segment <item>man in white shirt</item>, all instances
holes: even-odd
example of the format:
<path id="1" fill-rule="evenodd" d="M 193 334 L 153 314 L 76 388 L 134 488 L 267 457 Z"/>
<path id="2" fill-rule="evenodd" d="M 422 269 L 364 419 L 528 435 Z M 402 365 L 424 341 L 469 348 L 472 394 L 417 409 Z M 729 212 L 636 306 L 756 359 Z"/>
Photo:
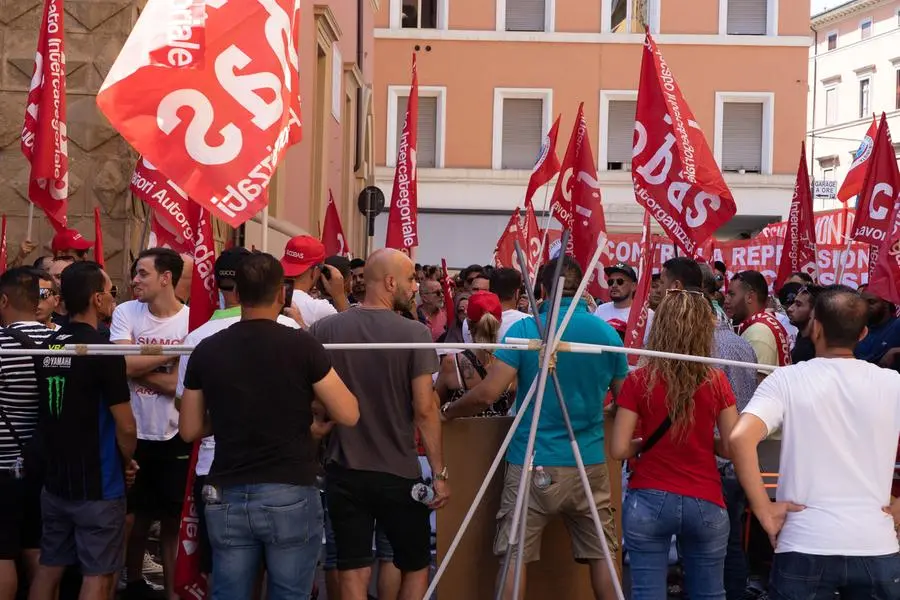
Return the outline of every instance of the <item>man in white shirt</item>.
<path id="1" fill-rule="evenodd" d="M 776 370 L 761 383 L 730 437 L 732 458 L 751 507 L 776 549 L 768 592 L 775 597 L 790 600 L 805 598 L 830 598 L 838 590 L 846 598 L 900 598 L 900 556 L 894 520 L 885 506 L 889 500 L 900 424 L 900 374 L 853 358 L 855 344 L 866 335 L 867 305 L 857 292 L 844 286 L 828 286 L 817 296 L 812 332 L 817 358 Z M 781 468 L 775 503 L 770 501 L 761 480 L 757 444 L 777 429 L 782 429 Z"/>
<path id="2" fill-rule="evenodd" d="M 601 318 L 616 329 L 623 331 L 628 322 L 629 317 L 637 284 L 637 274 L 632 267 L 624 263 L 618 263 L 604 269 L 609 289 L 610 302 L 602 304 L 595 310 L 594 315 Z M 653 310 L 648 310 L 648 321 L 645 329 L 644 346 L 648 342 L 654 315 Z"/>
<path id="3" fill-rule="evenodd" d="M 138 443 L 134 458 L 140 467 L 135 482 L 129 492 L 127 506 L 129 514 L 126 524 L 127 549 L 126 556 L 127 584 L 125 598 L 146 596 L 154 591 L 142 575 L 147 536 L 152 521 L 161 520 L 160 540 L 166 590 L 170 598 L 174 598 L 174 572 L 178 530 L 191 449 L 178 435 L 178 414 L 174 402 L 177 379 L 176 359 L 165 356 L 126 356 L 126 365 L 131 393 L 131 405 L 136 418 Z M 183 271 L 184 263 L 179 254 L 170 249 L 152 248 L 139 253 L 132 286 L 136 299 L 119 305 L 113 313 L 110 340 L 118 344 L 180 345 L 188 332 L 189 309 L 176 298 L 175 290 Z"/>
<path id="4" fill-rule="evenodd" d="M 305 326 L 309 327 L 322 318 L 347 310 L 350 306 L 344 286 L 344 279 L 340 272 L 332 266 L 324 264 L 325 256 L 325 246 L 317 239 L 310 236 L 302 235 L 290 239 L 286 245 L 284 255 L 281 260 L 286 279 L 293 282 L 294 289 L 291 302 L 300 312 Z M 332 299 L 333 305 L 329 300 L 313 298 L 310 294 L 321 278 L 324 289 Z"/>
<path id="5" fill-rule="evenodd" d="M 518 321 L 531 316 L 517 309 L 522 292 L 522 276 L 518 270 L 511 268 L 499 268 L 492 271 L 489 282 L 489 291 L 495 294 L 499 297 L 503 311 L 497 339 L 498 343 L 503 341 L 509 328 Z M 463 320 L 463 338 L 466 343 L 473 343 L 467 320 Z"/>

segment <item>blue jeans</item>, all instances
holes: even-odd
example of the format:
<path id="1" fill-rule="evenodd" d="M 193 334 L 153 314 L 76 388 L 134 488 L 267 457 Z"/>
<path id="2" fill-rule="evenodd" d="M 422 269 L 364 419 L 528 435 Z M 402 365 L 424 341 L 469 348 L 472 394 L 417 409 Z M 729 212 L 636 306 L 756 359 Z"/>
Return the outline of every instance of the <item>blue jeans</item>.
<path id="1" fill-rule="evenodd" d="M 720 469 L 722 476 L 723 492 L 730 523 L 730 532 L 728 540 L 724 569 L 724 582 L 727 600 L 739 600 L 743 595 L 747 584 L 748 568 L 743 543 L 743 521 L 746 511 L 747 503 L 746 496 L 736 476 L 733 465 L 729 464 Z"/>
<path id="2" fill-rule="evenodd" d="M 842 600 L 894 600 L 900 598 L 900 554 L 870 557 L 821 556 L 789 552 L 775 554 L 769 587 L 770 600 L 833 600 L 835 592 L 840 592 Z"/>
<path id="3" fill-rule="evenodd" d="M 213 554 L 213 600 L 245 600 L 253 596 L 253 587 L 263 561 L 267 570 L 267 600 L 307 600 L 312 589 L 322 537 L 323 511 L 318 488 L 311 486 L 298 486 L 283 484 L 256 484 L 223 488 L 221 504 L 206 504 L 205 512 Z"/>
<path id="4" fill-rule="evenodd" d="M 632 584 L 632 600 L 666 600 L 667 593 L 668 552 L 672 535 L 677 535 L 684 568 L 688 597 L 692 600 L 725 600 L 723 572 L 729 534 L 729 518 L 726 510 L 718 505 L 699 499 L 651 489 L 629 489 L 623 508 L 623 527 L 626 547 L 630 556 Z"/>

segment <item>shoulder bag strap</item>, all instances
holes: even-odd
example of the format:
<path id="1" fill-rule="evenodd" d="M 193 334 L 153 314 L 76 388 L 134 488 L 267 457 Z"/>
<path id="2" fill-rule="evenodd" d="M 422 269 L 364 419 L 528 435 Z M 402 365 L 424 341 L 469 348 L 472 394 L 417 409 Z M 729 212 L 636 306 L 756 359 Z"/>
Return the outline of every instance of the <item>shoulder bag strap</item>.
<path id="1" fill-rule="evenodd" d="M 484 367 L 478 360 L 475 354 L 470 350 L 464 350 L 462 354 L 467 358 L 483 381 L 486 377 L 487 373 Z"/>
<path id="2" fill-rule="evenodd" d="M 637 458 L 639 458 L 657 444 L 670 428 L 672 424 L 671 418 L 667 415 L 665 419 L 649 437 L 645 441 L 637 455 Z"/>

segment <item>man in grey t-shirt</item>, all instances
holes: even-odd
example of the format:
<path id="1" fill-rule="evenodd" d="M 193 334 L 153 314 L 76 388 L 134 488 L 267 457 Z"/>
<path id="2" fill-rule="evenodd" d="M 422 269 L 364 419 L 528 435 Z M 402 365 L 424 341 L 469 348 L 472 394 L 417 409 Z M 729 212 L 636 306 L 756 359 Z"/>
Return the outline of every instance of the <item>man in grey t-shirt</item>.
<path id="1" fill-rule="evenodd" d="M 440 508 L 448 500 L 447 470 L 443 460 L 438 404 L 432 386 L 432 374 L 440 368 L 434 350 L 334 351 L 330 354 L 334 368 L 359 401 L 361 417 L 356 428 L 333 427 L 326 455 L 326 497 L 337 544 L 337 563 L 344 600 L 366 600 L 372 561 L 372 540 L 376 519 L 394 550 L 394 563 L 402 574 L 401 597 L 422 597 L 427 589 L 430 558 L 429 508 Z M 318 322 L 309 330 L 321 343 L 431 343 L 431 334 L 426 326 L 398 315 L 395 311 L 407 309 L 417 289 L 414 266 L 406 254 L 385 248 L 372 254 L 365 265 L 366 295 L 361 305 Z M 411 488 L 421 480 L 416 441 L 418 429 L 434 478 L 435 499 L 428 507 L 412 499 Z"/>

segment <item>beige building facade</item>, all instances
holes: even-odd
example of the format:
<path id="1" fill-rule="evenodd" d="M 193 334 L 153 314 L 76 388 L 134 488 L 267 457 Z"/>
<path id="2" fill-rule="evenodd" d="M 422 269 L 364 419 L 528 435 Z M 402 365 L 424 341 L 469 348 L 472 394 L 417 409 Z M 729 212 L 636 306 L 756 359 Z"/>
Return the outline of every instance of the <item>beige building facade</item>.
<path id="1" fill-rule="evenodd" d="M 643 215 L 632 194 L 630 167 L 631 144 L 645 22 L 650 27 L 725 174 L 738 205 L 738 216 L 720 233 L 724 238 L 749 233 L 787 215 L 802 141 L 805 135 L 808 49 L 811 42 L 808 0 L 383 0 L 375 18 L 375 140 L 376 180 L 390 202 L 396 147 L 408 95 L 412 52 L 417 54 L 420 91 L 418 167 L 420 262 L 433 263 L 445 256 L 452 266 L 490 262 L 493 248 L 514 207 L 521 204 L 541 138 L 558 113 L 562 116 L 557 154 L 562 160 L 579 103 L 583 102 L 597 164 L 609 231 L 637 231 Z M 377 219 L 375 246 L 384 243 L 386 212 Z M 534 199 L 539 210 L 544 204 L 543 190 Z"/>

